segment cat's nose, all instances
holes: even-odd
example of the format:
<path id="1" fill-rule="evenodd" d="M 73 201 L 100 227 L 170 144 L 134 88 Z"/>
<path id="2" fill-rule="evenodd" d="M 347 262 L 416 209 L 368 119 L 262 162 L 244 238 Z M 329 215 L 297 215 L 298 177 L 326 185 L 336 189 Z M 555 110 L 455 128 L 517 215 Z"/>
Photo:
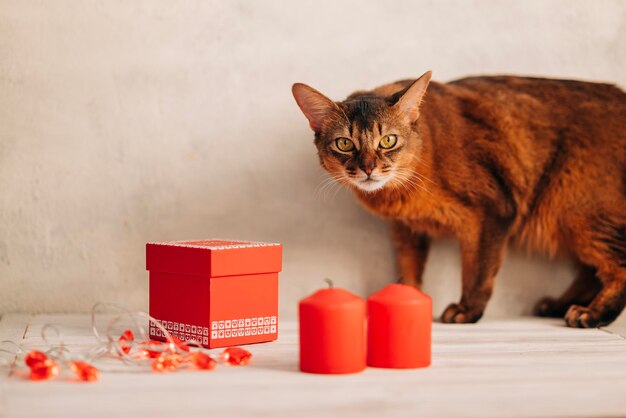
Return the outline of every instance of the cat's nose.
<path id="1" fill-rule="evenodd" d="M 360 167 L 368 176 L 369 177 L 375 168 L 376 165 L 374 161 L 371 161 L 367 162 L 361 162 Z"/>

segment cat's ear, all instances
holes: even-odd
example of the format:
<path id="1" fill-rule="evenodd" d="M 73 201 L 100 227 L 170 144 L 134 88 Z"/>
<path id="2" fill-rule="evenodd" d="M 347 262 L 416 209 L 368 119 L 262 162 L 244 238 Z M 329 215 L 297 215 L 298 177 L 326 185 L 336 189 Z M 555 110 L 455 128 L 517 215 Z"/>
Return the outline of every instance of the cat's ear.
<path id="1" fill-rule="evenodd" d="M 309 121 L 311 127 L 315 132 L 319 132 L 321 128 L 323 120 L 338 110 L 338 106 L 330 99 L 308 85 L 300 83 L 295 83 L 292 88 L 292 93 L 298 105 Z"/>
<path id="2" fill-rule="evenodd" d="M 408 117 L 411 123 L 415 122 L 419 116 L 419 109 L 428 86 L 432 75 L 432 71 L 428 71 L 410 85 L 402 94 L 398 101 L 394 106 Z"/>

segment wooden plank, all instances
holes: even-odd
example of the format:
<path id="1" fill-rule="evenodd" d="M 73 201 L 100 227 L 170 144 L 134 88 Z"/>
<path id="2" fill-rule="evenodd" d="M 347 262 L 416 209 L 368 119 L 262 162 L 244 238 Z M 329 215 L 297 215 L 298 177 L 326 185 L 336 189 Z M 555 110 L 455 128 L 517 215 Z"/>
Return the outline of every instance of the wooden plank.
<path id="1" fill-rule="evenodd" d="M 6 418 L 41 416 L 52 417 L 90 416 L 95 417 L 125 416 L 178 417 L 279 417 L 317 418 L 321 416 L 397 417 L 416 416 L 443 417 L 534 417 L 555 416 L 574 417 L 623 416 L 626 412 L 626 339 L 598 329 L 581 330 L 564 327 L 562 321 L 525 318 L 517 320 L 492 320 L 473 325 L 433 324 L 433 364 L 430 368 L 414 370 L 368 369 L 359 375 L 329 376 L 305 374 L 298 371 L 298 340 L 296 322 L 280 323 L 280 338 L 276 342 L 248 346 L 254 356 L 252 365 L 245 367 L 218 366 L 213 372 L 184 371 L 163 375 L 142 372 L 101 362 L 99 366 L 106 369 L 99 382 L 92 384 L 77 384 L 61 381 L 33 384 L 14 375 L 5 389 Z M 94 345 L 88 316 L 37 316 L 25 334 L 29 344 L 41 344 L 39 330 L 45 323 L 56 322 L 75 353 Z"/>

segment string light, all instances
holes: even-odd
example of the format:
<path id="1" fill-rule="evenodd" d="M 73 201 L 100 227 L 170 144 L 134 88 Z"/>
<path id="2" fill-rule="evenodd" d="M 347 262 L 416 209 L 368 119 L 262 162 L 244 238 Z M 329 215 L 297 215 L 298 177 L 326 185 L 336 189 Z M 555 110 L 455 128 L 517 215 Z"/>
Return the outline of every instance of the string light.
<path id="1" fill-rule="evenodd" d="M 0 342 L 0 352 L 15 354 L 17 360 L 23 356 L 23 362 L 30 371 L 29 380 L 50 380 L 62 375 L 63 370 L 70 371 L 76 381 L 93 382 L 100 378 L 100 369 L 93 366 L 94 360 L 115 359 L 129 366 L 160 373 L 188 369 L 209 371 L 214 369 L 219 361 L 231 365 L 247 365 L 253 355 L 241 347 L 230 347 L 222 351 L 216 359 L 203 350 L 201 342 L 194 340 L 182 341 L 173 335 L 156 320 L 144 312 L 134 312 L 115 304 L 99 302 L 94 305 L 91 312 L 91 329 L 97 343 L 82 355 L 71 354 L 64 342 L 60 330 L 52 324 L 45 324 L 41 330 L 41 339 L 49 347 L 47 351 L 32 350 L 25 353 L 24 347 L 10 340 Z M 150 340 L 145 327 L 140 324 L 147 322 L 149 326 L 157 327 L 165 338 L 164 342 Z M 103 311 L 116 311 L 103 327 L 99 326 L 104 315 Z M 11 345 L 13 350 L 1 348 L 4 345 Z M 11 366 L 6 360 L 2 365 Z M 130 320 L 131 326 L 127 328 Z"/>

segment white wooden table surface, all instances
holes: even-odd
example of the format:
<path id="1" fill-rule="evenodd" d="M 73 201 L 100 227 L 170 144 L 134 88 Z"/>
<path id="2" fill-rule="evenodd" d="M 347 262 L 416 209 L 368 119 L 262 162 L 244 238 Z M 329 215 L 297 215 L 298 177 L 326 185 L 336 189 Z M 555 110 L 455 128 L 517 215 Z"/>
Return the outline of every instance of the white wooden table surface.
<path id="1" fill-rule="evenodd" d="M 248 346 L 253 353 L 253 363 L 244 367 L 219 367 L 211 372 L 182 371 L 169 374 L 156 374 L 132 371 L 125 367 L 103 373 L 100 381 L 90 384 L 78 384 L 65 381 L 30 382 L 16 372 L 16 366 L 1 368 L 0 395 L 0 417 L 10 418 L 25 417 L 288 417 L 356 416 L 361 417 L 541 417 L 550 416 L 595 417 L 626 416 L 626 341 L 624 328 L 583 330 L 566 328 L 561 321 L 526 318 L 513 320 L 485 320 L 476 325 L 450 325 L 435 323 L 433 330 L 433 365 L 428 369 L 400 370 L 369 369 L 356 375 L 332 376 L 304 374 L 298 371 L 297 327 L 295 323 L 281 323 L 279 341 Z M 34 347 L 41 347 L 40 329 L 44 323 L 58 324 L 70 349 L 79 352 L 94 344 L 88 315 L 50 315 L 30 316 L 6 314 L 0 322 L 0 340 L 11 339 Z M 12 356 L 5 353 L 1 357 L 13 361 Z"/>

